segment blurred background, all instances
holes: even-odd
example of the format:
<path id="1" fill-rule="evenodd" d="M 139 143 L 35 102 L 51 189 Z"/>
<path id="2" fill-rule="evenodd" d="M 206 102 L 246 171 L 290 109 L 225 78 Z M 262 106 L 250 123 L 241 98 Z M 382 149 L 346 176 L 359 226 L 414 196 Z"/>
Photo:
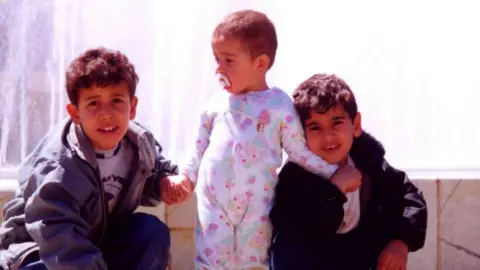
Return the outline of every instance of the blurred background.
<path id="1" fill-rule="evenodd" d="M 214 26 L 227 14 L 240 9 L 254 9 L 266 13 L 276 25 L 279 43 L 276 61 L 268 77 L 269 84 L 277 86 L 290 93 L 302 81 L 317 72 L 334 73 L 345 79 L 356 95 L 365 129 L 378 138 L 387 149 L 387 158 L 391 164 L 405 171 L 425 193 L 429 209 L 429 227 L 425 249 L 411 255 L 408 269 L 480 269 L 480 209 L 480 183 L 476 180 L 480 179 L 480 105 L 480 47 L 478 3 L 471 1 L 395 1 L 351 0 L 323 1 L 177 0 L 173 1 L 159 0 L 0 0 L 0 207 L 12 195 L 16 187 L 16 171 L 22 161 L 51 127 L 66 116 L 65 70 L 71 60 L 88 48 L 102 46 L 123 51 L 134 64 L 140 77 L 138 89 L 139 104 L 137 120 L 152 130 L 162 144 L 166 156 L 181 163 L 192 140 L 192 127 L 203 104 L 219 88 L 214 77 L 214 59 L 211 52 L 210 39 Z M 179 206 L 142 209 L 159 215 L 170 226 L 172 233 L 171 269 L 193 269 L 193 226 L 195 198 Z"/>

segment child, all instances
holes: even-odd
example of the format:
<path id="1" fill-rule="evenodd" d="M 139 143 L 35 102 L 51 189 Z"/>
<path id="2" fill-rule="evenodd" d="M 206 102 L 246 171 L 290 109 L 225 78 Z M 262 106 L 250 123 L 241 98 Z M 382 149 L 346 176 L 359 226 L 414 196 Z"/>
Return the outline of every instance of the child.
<path id="1" fill-rule="evenodd" d="M 149 131 L 132 121 L 135 116 L 138 99 L 135 95 L 138 78 L 133 66 L 122 53 L 101 48 L 87 50 L 71 63 L 66 74 L 66 87 L 70 103 L 67 108 L 70 119 L 60 123 L 44 137 L 22 166 L 19 175 L 20 192 L 5 206 L 4 215 L 5 221 L 2 225 L 0 235 L 0 261 L 5 269 L 147 269 L 166 269 L 170 240 L 168 228 L 155 216 L 142 213 L 133 213 L 139 205 L 150 206 L 157 205 L 166 189 L 175 190 L 175 178 L 163 178 L 176 173 L 177 168 L 160 155 L 161 148 Z"/>
<path id="2" fill-rule="evenodd" d="M 212 46 L 217 65 L 216 73 L 224 84 L 224 91 L 215 96 L 201 115 L 201 123 L 196 141 L 194 154 L 181 171 L 196 185 L 197 200 L 196 257 L 196 267 L 202 269 L 249 269 L 268 268 L 268 249 L 271 239 L 271 226 L 268 216 L 277 179 L 276 169 L 282 165 L 282 150 L 285 149 L 291 160 L 298 163 L 312 171 L 328 177 L 337 169 L 309 151 L 305 143 L 302 127 L 289 96 L 280 89 L 267 87 L 266 74 L 274 63 L 277 46 L 277 40 L 274 24 L 263 14 L 249 9 L 230 14 L 216 27 L 212 39 Z"/>
<path id="3" fill-rule="evenodd" d="M 294 103 L 305 129 L 307 144 L 312 151 L 330 163 L 337 164 L 343 168 L 342 173 L 351 174 L 358 169 L 363 175 L 361 188 L 352 190 L 335 181 L 331 183 L 321 176 L 315 175 L 292 163 L 287 163 L 280 172 L 274 203 L 270 216 L 275 230 L 274 240 L 271 247 L 272 269 L 276 270 L 287 269 L 406 269 L 408 251 L 413 252 L 423 247 L 426 235 L 427 213 L 426 204 L 422 194 L 409 180 L 406 174 L 390 166 L 384 158 L 385 152 L 380 143 L 361 129 L 361 120 L 353 93 L 345 82 L 333 75 L 317 74 L 308 79 L 299 86 L 294 93 Z"/>

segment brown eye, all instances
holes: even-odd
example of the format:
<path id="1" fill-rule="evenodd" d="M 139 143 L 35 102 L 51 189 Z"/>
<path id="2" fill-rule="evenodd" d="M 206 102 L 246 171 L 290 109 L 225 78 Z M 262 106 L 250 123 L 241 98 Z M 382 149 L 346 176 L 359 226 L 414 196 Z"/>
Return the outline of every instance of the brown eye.
<path id="1" fill-rule="evenodd" d="M 335 121 L 333 124 L 334 127 L 337 128 L 341 127 L 344 123 L 344 121 Z"/>
<path id="2" fill-rule="evenodd" d="M 89 107 L 93 107 L 98 105 L 99 103 L 96 101 L 92 101 L 88 103 L 87 106 Z"/>

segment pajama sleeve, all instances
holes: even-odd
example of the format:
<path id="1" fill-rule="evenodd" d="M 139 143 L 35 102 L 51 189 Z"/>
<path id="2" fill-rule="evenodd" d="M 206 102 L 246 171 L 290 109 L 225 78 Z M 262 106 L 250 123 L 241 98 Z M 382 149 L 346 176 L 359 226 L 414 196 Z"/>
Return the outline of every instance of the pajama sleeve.
<path id="1" fill-rule="evenodd" d="M 195 185 L 198 177 L 198 172 L 204 153 L 208 147 L 210 142 L 210 136 L 212 128 L 212 121 L 206 110 L 201 115 L 199 123 L 196 128 L 196 132 L 195 141 L 193 148 L 190 152 L 190 155 L 185 163 L 180 170 L 180 174 L 186 175 Z"/>
<path id="2" fill-rule="evenodd" d="M 288 155 L 290 160 L 291 161 L 301 166 L 310 172 L 329 178 L 334 174 L 338 167 L 339 166 L 330 164 L 309 150 L 307 146 L 301 121 L 294 107 L 292 100 L 287 96 L 283 99 L 285 100 L 285 105 L 282 111 L 282 119 L 280 124 L 281 142 L 283 148 Z"/>

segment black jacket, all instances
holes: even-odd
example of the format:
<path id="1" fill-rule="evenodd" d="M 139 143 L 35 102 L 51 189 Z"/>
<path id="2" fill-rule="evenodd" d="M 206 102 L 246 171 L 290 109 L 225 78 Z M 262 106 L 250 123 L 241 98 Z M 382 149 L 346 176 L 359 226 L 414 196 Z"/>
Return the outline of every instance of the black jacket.
<path id="1" fill-rule="evenodd" d="M 384 159 L 385 152 L 381 144 L 365 131 L 360 137 L 354 139 L 350 154 L 356 166 L 362 173 L 363 177 L 360 193 L 361 215 L 358 227 L 345 235 L 340 235 L 336 233 L 343 219 L 344 212 L 343 205 L 346 201 L 345 195 L 334 185 L 328 180 L 307 171 L 298 165 L 290 162 L 283 167 L 279 175 L 279 181 L 276 187 L 276 194 L 270 217 L 274 227 L 274 237 L 280 237 L 284 241 L 288 241 L 313 253 L 325 250 L 333 250 L 339 245 L 339 258 L 348 259 L 345 246 L 355 247 L 353 257 L 361 256 L 371 264 L 375 263 L 386 244 L 393 239 L 403 240 L 408 246 L 410 251 L 415 251 L 423 247 L 426 235 L 427 217 L 426 203 L 422 194 L 409 180 L 406 174 L 390 166 Z"/>

